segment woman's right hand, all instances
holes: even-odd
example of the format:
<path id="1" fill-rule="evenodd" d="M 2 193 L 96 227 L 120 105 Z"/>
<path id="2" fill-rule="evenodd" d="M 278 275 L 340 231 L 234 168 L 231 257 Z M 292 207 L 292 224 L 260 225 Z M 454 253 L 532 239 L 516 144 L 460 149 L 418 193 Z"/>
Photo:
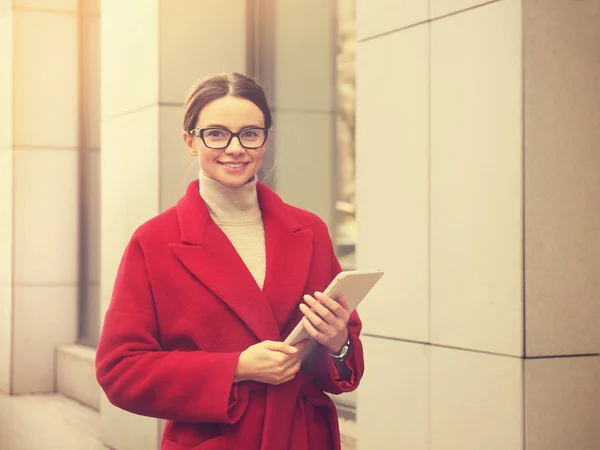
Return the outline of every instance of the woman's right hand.
<path id="1" fill-rule="evenodd" d="M 273 385 L 278 385 L 292 380 L 300 369 L 302 357 L 308 349 L 310 344 L 308 338 L 295 346 L 290 346 L 282 342 L 268 341 L 261 342 L 250 347 L 241 353 L 236 370 L 233 382 L 247 381 L 251 380 Z"/>

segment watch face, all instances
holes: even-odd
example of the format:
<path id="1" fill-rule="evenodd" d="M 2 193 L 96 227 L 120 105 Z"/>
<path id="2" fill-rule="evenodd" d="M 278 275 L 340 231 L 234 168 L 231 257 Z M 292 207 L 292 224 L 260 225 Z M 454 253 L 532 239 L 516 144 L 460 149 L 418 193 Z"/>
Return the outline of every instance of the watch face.
<path id="1" fill-rule="evenodd" d="M 338 353 L 339 354 L 335 354 L 329 353 L 332 357 L 338 359 L 342 360 L 346 357 L 349 352 L 350 348 L 350 340 L 348 340 L 342 347 Z"/>

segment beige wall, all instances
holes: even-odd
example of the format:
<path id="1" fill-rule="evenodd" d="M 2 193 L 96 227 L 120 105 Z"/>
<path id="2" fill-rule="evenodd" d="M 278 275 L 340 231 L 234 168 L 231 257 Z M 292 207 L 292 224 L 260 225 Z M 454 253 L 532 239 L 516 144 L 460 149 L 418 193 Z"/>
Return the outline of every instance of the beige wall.
<path id="1" fill-rule="evenodd" d="M 358 449 L 504 450 L 594 449 L 600 439 L 600 342 L 598 297 L 600 170 L 600 79 L 597 74 L 600 13 L 594 0 L 565 3 L 558 0 L 410 0 L 359 0 L 358 5 L 357 122 L 358 268 L 379 267 L 388 273 L 360 311 L 365 323 L 366 375 L 358 394 Z M 85 1 L 80 16 L 76 0 L 0 1 L 0 55 L 0 96 L 0 392 L 53 392 L 55 347 L 77 339 L 78 295 L 86 296 L 85 307 L 105 312 L 120 257 L 133 230 L 145 220 L 175 203 L 196 173 L 180 138 L 182 105 L 189 88 L 199 77 L 216 72 L 248 69 L 245 0 L 200 2 L 134 1 Z M 276 2 L 272 98 L 275 111 L 276 187 L 285 200 L 316 212 L 332 226 L 334 122 L 333 3 L 288 0 Z M 103 400 L 101 410 L 104 442 L 119 450 L 157 449 L 162 423 L 119 411 Z M 220 20 L 197 27 L 201 15 L 227 19 L 229 33 L 223 34 Z M 88 321 L 80 325 L 91 337 L 102 324 L 81 310 Z"/>
<path id="2" fill-rule="evenodd" d="M 0 64 L 0 91 L 2 95 L 0 117 L 0 259 L 0 390 L 11 393 L 54 392 L 54 358 L 56 345 L 75 342 L 77 335 L 77 321 L 79 234 L 79 91 L 78 20 L 77 1 L 38 2 L 18 0 L 11 2 L 3 2 L 0 8 L 2 60 Z"/>
<path id="3" fill-rule="evenodd" d="M 12 271 L 12 252 L 13 179 L 12 121 L 13 87 L 12 63 L 13 41 L 12 13 L 6 5 L 1 5 L 0 10 L 0 54 L 5 55 L 0 60 L 0 391 L 5 392 L 11 391 L 12 315 Z"/>
<path id="4" fill-rule="evenodd" d="M 599 217 L 593 205 L 600 202 L 600 155 L 597 150 L 600 114 L 600 83 L 597 72 L 599 10 L 589 0 L 571 4 L 527 0 L 399 2 L 380 0 L 358 2 L 357 121 L 358 267 L 378 266 L 388 274 L 360 310 L 365 324 L 366 376 L 358 392 L 358 449 L 525 449 L 595 448 L 599 439 L 597 423 L 600 401 L 600 357 L 575 355 L 600 353 L 597 271 L 600 267 L 600 249 L 595 244 Z"/>
<path id="5" fill-rule="evenodd" d="M 83 344 L 95 347 L 99 334 L 100 292 L 100 132 L 100 31 L 101 24 L 100 11 L 100 0 L 83 2 L 80 18 L 80 38 L 81 58 L 80 69 L 81 79 L 80 90 L 81 94 L 80 113 L 80 143 L 81 151 L 79 188 L 81 193 L 80 232 L 80 287 L 79 322 L 79 340 Z"/>
<path id="6" fill-rule="evenodd" d="M 598 353 L 600 349 L 600 303 L 599 299 L 600 287 L 600 163 L 600 73 L 598 63 L 600 51 L 600 4 L 589 0 L 573 4 L 556 1 L 527 0 L 525 4 L 525 104 L 525 208 L 527 355 L 544 356 Z"/>
<path id="7" fill-rule="evenodd" d="M 102 5 L 101 72 L 102 100 L 101 121 L 102 125 L 101 176 L 101 222 L 100 233 L 102 245 L 100 298 L 102 316 L 108 306 L 116 272 L 124 249 L 133 231 L 146 220 L 173 205 L 184 193 L 188 183 L 197 176 L 197 167 L 187 153 L 181 136 L 183 104 L 190 89 L 201 77 L 217 72 L 246 71 L 246 9 L 244 0 L 237 0 L 225 3 L 217 0 L 199 2 L 192 0 L 178 2 L 176 7 L 168 0 L 122 2 L 115 0 L 103 0 Z M 111 406 L 104 397 L 101 403 L 102 437 L 106 444 L 119 450 L 157 449 L 162 426 L 158 420 L 131 415 Z M 201 17 L 211 17 L 217 20 L 207 21 Z M 223 26 L 227 27 L 228 33 L 223 33 Z"/>
<path id="8" fill-rule="evenodd" d="M 525 240 L 525 273 L 526 353 L 530 357 L 525 364 L 526 450 L 537 450 L 573 448 L 588 450 L 596 449 L 600 440 L 600 327 L 600 277 L 600 213 L 597 206 L 600 202 L 600 80 L 598 68 L 600 49 L 600 10 L 596 1 L 569 2 L 528 0 L 524 4 L 524 44 L 525 66 L 524 76 L 525 146 L 524 158 Z"/>
<path id="9" fill-rule="evenodd" d="M 273 61 L 274 65 L 274 94 L 272 100 L 275 124 L 273 137 L 276 150 L 275 188 L 285 201 L 315 213 L 332 226 L 335 197 L 334 183 L 335 137 L 335 45 L 335 2 L 324 2 L 320 0 L 278 0 L 275 4 L 275 33 Z"/>

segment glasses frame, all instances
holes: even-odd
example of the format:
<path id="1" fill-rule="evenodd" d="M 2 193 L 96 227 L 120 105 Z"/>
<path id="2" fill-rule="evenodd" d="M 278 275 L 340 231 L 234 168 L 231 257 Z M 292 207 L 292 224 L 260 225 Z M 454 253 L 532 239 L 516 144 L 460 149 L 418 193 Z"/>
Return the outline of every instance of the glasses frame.
<path id="1" fill-rule="evenodd" d="M 228 148 L 234 138 L 237 138 L 239 143 L 244 149 L 255 150 L 260 148 L 264 146 L 268 138 L 269 130 L 270 129 L 258 127 L 252 127 L 243 129 L 238 132 L 233 132 L 225 128 L 213 127 L 200 129 L 196 128 L 189 131 L 189 134 L 193 136 L 199 137 L 207 148 L 217 150 L 223 150 Z M 215 130 L 226 131 L 230 133 L 230 137 L 225 146 L 221 147 L 212 147 L 205 142 L 204 133 L 210 130 Z M 240 136 L 243 133 L 252 130 L 262 130 L 264 133 L 264 139 L 262 143 L 258 146 L 247 146 L 242 143 Z"/>

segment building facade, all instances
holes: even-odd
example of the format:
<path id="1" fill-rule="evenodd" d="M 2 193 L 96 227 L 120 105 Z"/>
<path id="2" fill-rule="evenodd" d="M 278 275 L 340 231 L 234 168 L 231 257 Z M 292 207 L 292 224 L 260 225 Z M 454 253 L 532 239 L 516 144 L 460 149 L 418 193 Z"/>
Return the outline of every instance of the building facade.
<path id="1" fill-rule="evenodd" d="M 181 135 L 182 104 L 193 83 L 210 73 L 237 71 L 254 75 L 264 84 L 274 111 L 275 127 L 263 177 L 287 201 L 318 213 L 329 225 L 346 268 L 381 268 L 387 274 L 362 306 L 367 373 L 357 393 L 336 400 L 360 450 L 483 450 L 593 450 L 600 441 L 600 208 L 600 66 L 600 4 L 594 0 L 565 3 L 559 0 L 360 0 L 353 2 L 305 0 L 102 0 L 13 0 L 0 2 L 0 391 L 10 394 L 61 392 L 100 410 L 104 443 L 117 450 L 158 449 L 162 421 L 134 416 L 111 406 L 95 384 L 90 366 L 121 254 L 135 227 L 174 204 L 198 170 L 185 151 Z"/>

